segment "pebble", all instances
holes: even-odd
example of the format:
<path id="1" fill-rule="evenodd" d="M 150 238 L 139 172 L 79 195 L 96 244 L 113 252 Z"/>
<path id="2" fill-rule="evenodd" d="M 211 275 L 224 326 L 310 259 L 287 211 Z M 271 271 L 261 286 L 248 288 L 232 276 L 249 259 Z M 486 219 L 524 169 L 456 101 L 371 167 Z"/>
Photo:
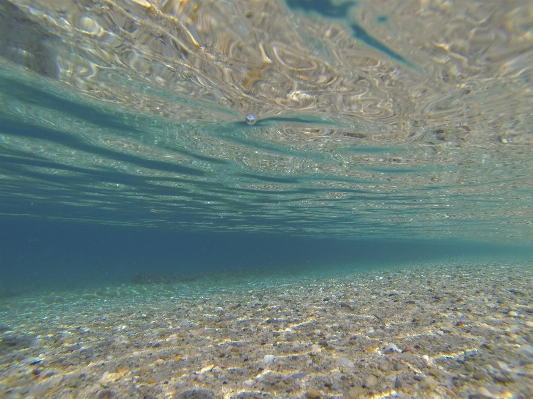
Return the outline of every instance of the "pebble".
<path id="1" fill-rule="evenodd" d="M 533 328 L 533 321 L 526 321 L 525 324 L 527 327 Z"/>
<path id="2" fill-rule="evenodd" d="M 42 359 L 38 358 L 28 358 L 21 360 L 19 363 L 19 365 L 35 365 L 41 363 L 42 363 Z"/>
<path id="3" fill-rule="evenodd" d="M 121 379 L 122 377 L 123 376 L 119 373 L 115 373 L 105 372 L 99 381 L 100 384 L 107 384 L 110 382 L 115 382 Z"/>
<path id="4" fill-rule="evenodd" d="M 509 316 L 516 317 L 519 315 L 516 311 L 509 311 L 508 314 Z"/>
<path id="5" fill-rule="evenodd" d="M 363 386 L 367 388 L 371 388 L 377 385 L 378 381 L 378 378 L 375 376 L 371 374 L 370 374 L 365 378 Z"/>
<path id="6" fill-rule="evenodd" d="M 275 356 L 271 355 L 265 355 L 263 361 L 264 364 L 266 365 L 271 363 L 275 361 Z"/>
<path id="7" fill-rule="evenodd" d="M 486 373 L 480 372 L 476 372 L 472 375 L 472 379 L 473 378 L 478 381 L 483 380 L 488 378 L 488 375 Z"/>
<path id="8" fill-rule="evenodd" d="M 493 397 L 489 390 L 485 387 L 479 387 L 476 393 L 484 398 L 491 398 Z"/>
<path id="9" fill-rule="evenodd" d="M 320 391 L 319 391 L 315 389 L 310 389 L 307 393 L 306 398 L 309 399 L 321 399 L 322 397 Z"/>
<path id="10" fill-rule="evenodd" d="M 527 356 L 533 357 L 533 346 L 531 345 L 522 345 L 520 349 L 520 352 Z"/>
<path id="11" fill-rule="evenodd" d="M 497 362 L 500 369 L 504 371 L 511 372 L 512 370 L 512 369 L 507 363 L 500 361 Z"/>
<path id="12" fill-rule="evenodd" d="M 81 344 L 77 343 L 75 344 L 74 344 L 67 346 L 67 350 L 72 352 L 73 351 L 80 349 L 82 347 Z"/>
<path id="13" fill-rule="evenodd" d="M 354 386 L 355 387 L 351 387 L 348 391 L 347 394 L 350 399 L 358 398 L 365 393 L 364 389 L 362 387 Z"/>
<path id="14" fill-rule="evenodd" d="M 504 384 L 510 383 L 514 381 L 514 379 L 513 377 L 502 374 L 498 374 L 494 376 L 493 375 L 493 379 L 498 382 Z"/>
<path id="15" fill-rule="evenodd" d="M 354 307 L 350 305 L 347 303 L 343 302 L 339 302 L 339 305 L 342 307 L 348 308 L 349 310 L 354 311 Z"/>
<path id="16" fill-rule="evenodd" d="M 79 351 L 79 353 L 84 355 L 85 357 L 89 358 L 93 356 L 94 354 L 94 350 L 92 347 L 88 347 L 86 348 L 81 348 Z"/>
<path id="17" fill-rule="evenodd" d="M 389 344 L 384 347 L 383 350 L 386 353 L 395 352 L 399 353 L 403 352 L 394 344 Z"/>
<path id="18" fill-rule="evenodd" d="M 390 365 L 388 361 L 384 361 L 379 364 L 379 368 L 382 372 L 386 372 L 390 370 Z"/>
<path id="19" fill-rule="evenodd" d="M 96 397 L 96 399 L 111 399 L 115 397 L 116 397 L 116 395 L 114 391 L 105 389 L 107 390 L 104 390 L 100 391 Z M 148 398 L 150 396 L 145 396 L 145 398 Z"/>
<path id="20" fill-rule="evenodd" d="M 341 367 L 350 368 L 354 367 L 354 363 L 348 359 L 344 357 L 339 357 L 341 358 L 338 358 L 337 362 L 340 368 Z"/>
<path id="21" fill-rule="evenodd" d="M 437 383 L 432 377 L 428 376 L 428 377 L 423 378 L 420 383 L 420 386 L 424 389 L 432 390 L 436 389 L 438 385 Z"/>
<path id="22" fill-rule="evenodd" d="M 303 372 L 298 372 L 293 374 L 288 378 L 293 379 L 299 379 L 303 378 L 307 376 L 307 374 Z"/>

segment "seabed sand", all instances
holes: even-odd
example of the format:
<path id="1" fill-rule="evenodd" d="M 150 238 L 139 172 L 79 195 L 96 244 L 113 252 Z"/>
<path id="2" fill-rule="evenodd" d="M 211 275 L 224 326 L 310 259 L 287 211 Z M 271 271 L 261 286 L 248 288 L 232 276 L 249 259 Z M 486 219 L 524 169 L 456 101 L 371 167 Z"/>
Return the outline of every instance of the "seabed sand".
<path id="1" fill-rule="evenodd" d="M 85 297 L 72 296 L 3 300 L 0 310 L 0 398 L 7 398 L 436 398 L 533 398 L 533 263 L 498 263 L 465 261 L 318 277 L 307 276 L 199 290 L 181 285 L 152 287 L 140 295 L 138 286 L 121 287 L 121 294 L 101 291 Z"/>

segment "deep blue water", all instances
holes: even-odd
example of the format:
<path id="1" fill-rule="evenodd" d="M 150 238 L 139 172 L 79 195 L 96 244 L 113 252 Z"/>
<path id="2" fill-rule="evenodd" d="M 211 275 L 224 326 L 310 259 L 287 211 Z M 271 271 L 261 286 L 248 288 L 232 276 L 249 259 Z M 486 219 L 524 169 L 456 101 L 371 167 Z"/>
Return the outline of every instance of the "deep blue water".
<path id="1" fill-rule="evenodd" d="M 333 271 L 337 269 L 345 271 L 364 271 L 374 268 L 410 266 L 414 264 L 458 262 L 479 258 L 484 262 L 501 259 L 531 259 L 533 252 L 530 248 L 450 240 L 411 240 L 407 241 L 365 240 L 346 240 L 291 236 L 284 234 L 270 234 L 230 232 L 222 233 L 167 230 L 154 228 L 105 226 L 92 224 L 65 222 L 55 222 L 1 217 L 2 227 L 0 237 L 0 259 L 1 291 L 4 296 L 31 294 L 48 290 L 63 290 L 100 287 L 131 283 L 134 275 L 141 273 L 155 276 L 174 275 L 208 275 L 214 278 L 221 273 L 230 273 L 260 279 L 267 276 L 280 277 Z"/>

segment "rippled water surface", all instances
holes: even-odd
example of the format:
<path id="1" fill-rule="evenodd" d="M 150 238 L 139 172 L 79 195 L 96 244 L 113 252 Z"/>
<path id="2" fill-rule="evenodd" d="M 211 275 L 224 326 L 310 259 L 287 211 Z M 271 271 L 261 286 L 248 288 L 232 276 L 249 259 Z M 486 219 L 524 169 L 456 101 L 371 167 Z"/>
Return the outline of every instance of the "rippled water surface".
<path id="1" fill-rule="evenodd" d="M 9 0 L 0 2 L 0 87 L 1 211 L 4 216 L 25 216 L 115 224 L 225 231 L 273 231 L 293 234 L 350 238 L 463 237 L 519 243 L 532 242 L 533 187 L 533 3 L 529 1 L 424 1 L 246 0 L 210 1 L 184 0 L 89 1 Z M 248 114 L 256 115 L 256 124 L 245 123 Z"/>

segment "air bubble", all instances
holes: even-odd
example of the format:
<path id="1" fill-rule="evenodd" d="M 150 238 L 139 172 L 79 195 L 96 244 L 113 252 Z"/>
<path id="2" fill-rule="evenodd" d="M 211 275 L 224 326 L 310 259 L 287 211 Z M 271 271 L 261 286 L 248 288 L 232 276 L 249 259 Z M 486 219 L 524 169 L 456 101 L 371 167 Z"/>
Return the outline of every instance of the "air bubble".
<path id="1" fill-rule="evenodd" d="M 254 125 L 256 123 L 257 119 L 256 115 L 252 113 L 246 115 L 246 123 L 249 125 Z"/>

